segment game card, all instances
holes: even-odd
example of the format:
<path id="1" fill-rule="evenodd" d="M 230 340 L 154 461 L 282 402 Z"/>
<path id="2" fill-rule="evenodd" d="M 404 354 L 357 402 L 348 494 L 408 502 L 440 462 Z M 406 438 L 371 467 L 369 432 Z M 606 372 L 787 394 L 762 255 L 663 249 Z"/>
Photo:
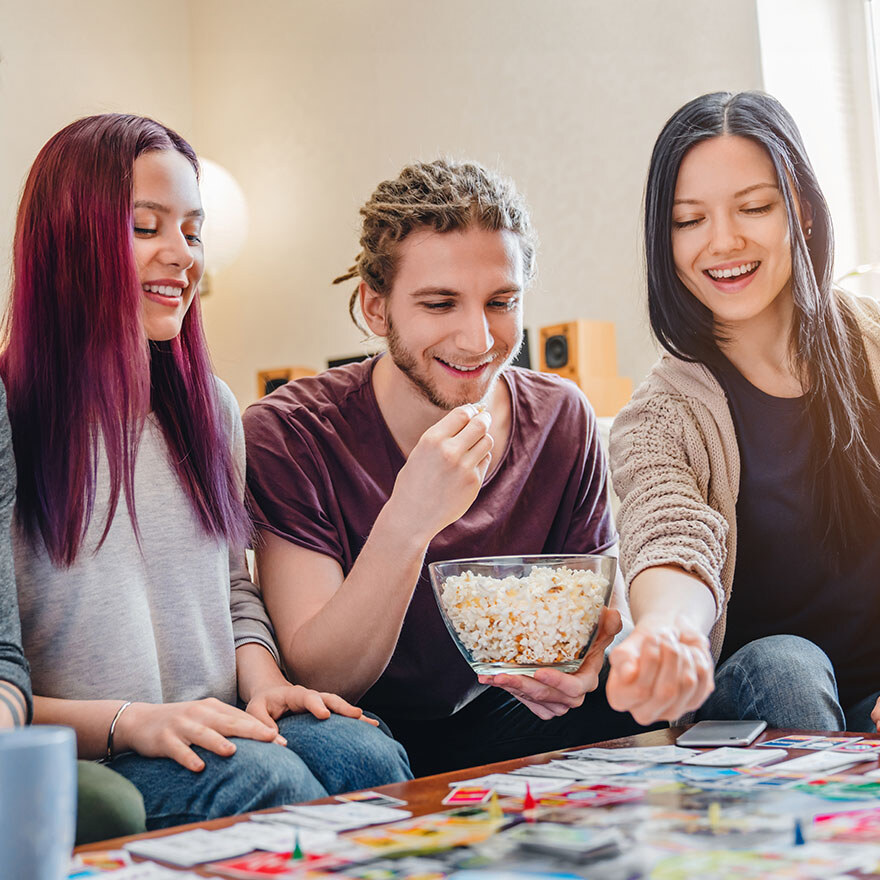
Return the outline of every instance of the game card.
<path id="1" fill-rule="evenodd" d="M 161 860 L 182 867 L 189 867 L 206 862 L 230 858 L 253 851 L 254 846 L 245 840 L 222 836 L 205 829 L 196 829 L 162 837 L 132 841 L 123 846 L 128 852 L 145 858 Z"/>
<path id="2" fill-rule="evenodd" d="M 700 753 L 696 750 L 672 745 L 664 746 L 609 748 L 589 747 L 567 752 L 563 755 L 563 759 L 591 759 L 612 762 L 620 761 L 624 762 L 631 761 L 657 764 L 662 763 L 676 763 Z"/>
<path id="3" fill-rule="evenodd" d="M 314 827 L 322 827 L 338 831 L 353 830 L 371 825 L 392 822 L 411 817 L 411 812 L 385 806 L 380 806 L 364 803 L 350 803 L 315 805 L 285 805 L 282 809 L 294 815 L 300 823 Z"/>
<path id="4" fill-rule="evenodd" d="M 595 807 L 641 799 L 644 795 L 644 791 L 635 788 L 602 784 L 588 786 L 576 786 L 558 796 L 564 803 Z M 545 804 L 545 798 L 538 798 L 538 804 Z M 560 804 L 547 804 L 555 806 Z"/>
<path id="5" fill-rule="evenodd" d="M 125 850 L 106 850 L 102 851 L 84 853 L 74 856 L 71 862 L 71 869 L 78 868 L 94 868 L 100 871 L 111 871 L 133 864 L 130 856 Z"/>
<path id="6" fill-rule="evenodd" d="M 754 744 L 759 748 L 766 748 L 771 747 L 791 749 L 800 749 L 807 748 L 806 744 L 825 738 L 815 735 L 790 735 Z"/>
<path id="7" fill-rule="evenodd" d="M 773 770 L 801 772 L 823 772 L 844 769 L 862 761 L 873 759 L 868 757 L 847 754 L 845 755 L 833 750 L 823 750 L 814 752 L 774 765 Z"/>
<path id="8" fill-rule="evenodd" d="M 645 762 L 609 762 L 600 760 L 584 759 L 570 759 L 568 760 L 553 760 L 549 766 L 555 769 L 559 775 L 577 779 L 586 779 L 594 777 L 617 776 L 645 769 L 651 765 Z"/>
<path id="9" fill-rule="evenodd" d="M 214 863 L 210 868 L 228 877 L 239 878 L 243 880 L 259 880 L 259 878 L 275 878 L 275 880 L 291 880 L 313 872 L 338 868 L 345 865 L 347 861 L 335 856 L 326 856 L 314 859 L 306 857 L 292 861 L 289 854 L 260 852 L 240 858 Z"/>
<path id="10" fill-rule="evenodd" d="M 860 737 L 828 736 L 830 737 L 817 737 L 812 741 L 802 746 L 802 748 L 813 750 L 822 750 L 829 749 L 862 741 Z"/>
<path id="11" fill-rule="evenodd" d="M 401 799 L 393 797 L 389 795 L 373 791 L 363 791 L 346 794 L 337 795 L 335 799 L 345 802 L 349 802 L 364 803 L 377 806 L 386 806 L 390 807 L 399 806 L 404 806 L 408 803 Z"/>
<path id="12" fill-rule="evenodd" d="M 150 862 L 144 862 L 127 866 L 120 869 L 111 871 L 113 880 L 200 880 L 196 874 L 188 872 L 184 873 Z M 67 880 L 87 875 L 71 874 Z M 91 876 L 102 876 L 103 873 Z"/>
<path id="13" fill-rule="evenodd" d="M 837 745 L 833 747 L 834 752 L 852 755 L 854 756 L 858 755 L 862 756 L 862 760 L 874 760 L 880 753 L 880 741 L 874 740 L 861 740 L 857 741 L 850 737 L 848 742 L 842 745 Z"/>
<path id="14" fill-rule="evenodd" d="M 447 796 L 443 798 L 442 804 L 447 805 L 457 805 L 459 806 L 481 804 L 486 803 L 490 798 L 493 792 L 491 788 L 462 786 L 453 788 Z"/>
<path id="15" fill-rule="evenodd" d="M 722 747 L 713 750 L 701 753 L 682 762 L 685 765 L 690 765 L 714 767 L 726 767 L 749 766 L 767 763 L 787 757 L 787 751 L 783 748 L 759 751 L 747 748 L 727 747 Z"/>
<path id="16" fill-rule="evenodd" d="M 250 843 L 251 850 L 261 850 L 282 853 L 291 853 L 297 841 L 302 850 L 307 853 L 320 852 L 327 852 L 339 845 L 339 839 L 335 831 L 309 828 L 293 827 L 278 823 L 243 821 L 212 833 L 221 837 Z M 290 815 L 285 813 L 273 815 Z"/>
<path id="17" fill-rule="evenodd" d="M 494 791 L 501 796 L 524 796 L 527 783 L 532 794 L 560 790 L 572 781 L 572 777 L 568 776 L 564 778 L 557 776 L 552 777 L 530 776 L 519 773 L 515 774 L 511 773 L 506 774 L 498 773 L 488 775 L 474 779 L 463 781 L 467 786 L 473 788 L 486 788 Z M 455 782 L 449 785 L 453 788 L 460 788 L 463 783 Z"/>

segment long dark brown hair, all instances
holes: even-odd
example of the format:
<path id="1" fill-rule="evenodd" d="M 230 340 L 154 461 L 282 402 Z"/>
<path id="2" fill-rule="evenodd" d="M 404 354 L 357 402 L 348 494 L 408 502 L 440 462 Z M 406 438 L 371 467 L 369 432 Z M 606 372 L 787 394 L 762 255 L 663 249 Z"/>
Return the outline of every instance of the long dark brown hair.
<path id="1" fill-rule="evenodd" d="M 852 310 L 832 285 L 833 237 L 831 218 L 797 126 L 785 108 L 774 97 L 758 92 L 704 94 L 682 107 L 666 123 L 654 146 L 646 188 L 645 235 L 649 312 L 652 330 L 665 349 L 678 358 L 712 366 L 720 362 L 719 331 L 711 312 L 685 286 L 676 273 L 671 244 L 673 200 L 679 169 L 685 154 L 699 142 L 726 134 L 747 137 L 762 146 L 772 161 L 783 197 L 790 231 L 794 316 L 791 344 L 793 358 L 807 385 L 807 414 L 813 431 L 812 469 L 819 522 L 827 525 L 821 540 L 834 560 L 878 534 L 880 517 L 880 405 Z M 807 241 L 795 210 L 797 200 L 811 209 L 812 234 Z"/>

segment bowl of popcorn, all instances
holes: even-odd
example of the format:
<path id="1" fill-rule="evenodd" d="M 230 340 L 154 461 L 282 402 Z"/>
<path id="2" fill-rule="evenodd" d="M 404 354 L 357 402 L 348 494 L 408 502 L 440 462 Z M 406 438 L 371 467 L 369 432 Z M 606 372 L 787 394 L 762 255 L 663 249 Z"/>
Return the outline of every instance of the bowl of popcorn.
<path id="1" fill-rule="evenodd" d="M 539 669 L 549 667 L 572 673 L 578 669 L 595 635 L 602 610 L 610 601 L 618 561 L 614 557 L 595 555 L 535 555 L 462 559 L 428 564 L 431 582 L 442 617 L 455 643 L 476 673 L 486 675 L 508 673 L 532 675 Z"/>

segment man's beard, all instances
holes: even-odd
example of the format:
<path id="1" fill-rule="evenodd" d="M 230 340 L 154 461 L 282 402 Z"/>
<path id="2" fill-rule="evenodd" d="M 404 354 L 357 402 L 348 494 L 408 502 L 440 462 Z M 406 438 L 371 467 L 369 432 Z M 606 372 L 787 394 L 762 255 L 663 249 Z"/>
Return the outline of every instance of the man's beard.
<path id="1" fill-rule="evenodd" d="M 463 395 L 460 400 L 452 400 L 442 397 L 432 382 L 421 372 L 416 357 L 405 347 L 389 316 L 386 340 L 389 355 L 395 365 L 409 380 L 422 397 L 437 408 L 448 411 L 465 404 L 480 402 Z M 497 368 L 482 397 L 487 397 L 502 371 L 516 356 L 522 344 L 522 334 L 518 345 L 503 357 L 501 366 Z M 502 353 L 497 351 L 495 357 L 501 357 Z"/>

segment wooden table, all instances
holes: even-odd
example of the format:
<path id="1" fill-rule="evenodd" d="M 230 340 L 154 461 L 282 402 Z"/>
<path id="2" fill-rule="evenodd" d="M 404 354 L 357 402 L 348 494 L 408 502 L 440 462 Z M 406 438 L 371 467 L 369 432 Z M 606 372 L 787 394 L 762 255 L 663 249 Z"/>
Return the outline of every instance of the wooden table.
<path id="1" fill-rule="evenodd" d="M 406 807 L 415 817 L 448 809 L 440 803 L 449 791 L 449 782 L 472 778 L 495 772 L 503 773 L 529 765 L 546 763 L 561 755 L 557 751 L 416 779 L 408 782 L 390 784 L 374 789 L 406 801 Z M 251 814 L 237 816 L 169 828 L 130 837 L 119 838 L 77 848 L 74 852 L 83 852 L 115 849 L 132 840 L 161 836 L 195 828 L 217 829 L 248 819 Z M 594 745 L 617 747 L 671 745 L 684 728 L 667 728 L 630 737 L 599 742 Z M 824 732 L 789 729 L 768 729 L 756 739 L 755 744 L 782 736 L 794 734 L 820 734 Z M 849 736 L 866 739 L 880 739 L 880 734 L 848 734 L 837 732 L 826 732 L 830 736 Z M 856 774 L 875 767 L 877 761 L 858 765 L 845 773 Z M 185 869 L 181 870 L 216 878 L 216 874 L 201 871 L 197 868 Z M 791 757 L 809 753 L 805 750 L 791 750 Z M 335 803 L 334 798 L 326 798 L 313 803 Z"/>

